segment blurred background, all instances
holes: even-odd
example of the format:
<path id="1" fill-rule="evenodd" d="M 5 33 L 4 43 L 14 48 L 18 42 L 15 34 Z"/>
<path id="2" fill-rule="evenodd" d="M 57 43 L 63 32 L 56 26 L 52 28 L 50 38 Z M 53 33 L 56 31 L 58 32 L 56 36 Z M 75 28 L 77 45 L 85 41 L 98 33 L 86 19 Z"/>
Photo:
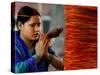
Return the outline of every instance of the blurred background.
<path id="1" fill-rule="evenodd" d="M 45 4 L 41 3 L 43 4 L 39 3 L 34 3 L 20 2 L 16 2 L 14 6 L 13 4 L 11 10 L 12 8 L 12 14 L 14 17 L 16 23 L 16 17 L 18 12 L 21 7 L 25 6 L 29 6 L 36 9 L 41 15 L 42 23 L 41 27 L 40 28 L 42 29 L 40 30 L 46 33 L 51 29 L 57 26 L 62 26 L 64 29 L 65 24 L 64 11 L 64 6 L 63 5 L 53 4 Z M 51 41 L 52 47 L 55 52 L 56 55 L 61 57 L 63 60 L 64 54 L 64 30 L 60 35 L 59 37 L 55 38 L 54 37 Z M 50 64 L 49 69 L 49 71 L 53 70 L 51 71 L 57 70 L 52 66 Z M 17 30 L 17 29 L 16 25 L 13 25 L 13 30 Z"/>

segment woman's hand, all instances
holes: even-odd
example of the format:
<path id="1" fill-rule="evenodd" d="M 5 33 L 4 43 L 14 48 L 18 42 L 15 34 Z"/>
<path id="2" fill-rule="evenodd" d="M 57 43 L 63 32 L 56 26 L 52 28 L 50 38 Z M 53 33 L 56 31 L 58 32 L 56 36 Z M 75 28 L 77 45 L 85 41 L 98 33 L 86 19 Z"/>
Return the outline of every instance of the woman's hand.
<path id="1" fill-rule="evenodd" d="M 37 56 L 42 57 L 44 54 L 45 56 L 45 52 L 49 51 L 48 50 L 49 39 L 47 37 L 44 33 L 41 33 L 40 36 L 39 40 L 36 45 L 35 47 L 36 53 Z"/>

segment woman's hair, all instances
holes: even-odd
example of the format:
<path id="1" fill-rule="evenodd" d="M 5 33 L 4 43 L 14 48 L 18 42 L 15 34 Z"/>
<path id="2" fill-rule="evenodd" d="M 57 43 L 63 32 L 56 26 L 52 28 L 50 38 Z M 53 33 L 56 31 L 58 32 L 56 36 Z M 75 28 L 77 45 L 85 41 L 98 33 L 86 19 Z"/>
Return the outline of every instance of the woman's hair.
<path id="1" fill-rule="evenodd" d="M 19 21 L 24 24 L 25 22 L 29 20 L 31 16 L 36 16 L 34 15 L 39 16 L 40 16 L 40 15 L 37 10 L 28 6 L 23 6 L 25 7 L 22 7 L 19 11 L 17 15 L 17 19 L 16 24 L 17 24 L 17 26 Z"/>
<path id="2" fill-rule="evenodd" d="M 13 30 L 15 26 L 15 21 L 14 16 L 11 10 L 11 30 Z"/>

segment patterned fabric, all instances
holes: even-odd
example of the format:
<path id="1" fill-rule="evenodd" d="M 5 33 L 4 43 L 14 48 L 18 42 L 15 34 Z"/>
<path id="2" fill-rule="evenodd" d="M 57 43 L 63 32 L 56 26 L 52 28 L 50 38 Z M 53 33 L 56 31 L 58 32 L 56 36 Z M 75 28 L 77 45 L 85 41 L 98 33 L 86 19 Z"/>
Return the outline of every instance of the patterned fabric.
<path id="1" fill-rule="evenodd" d="M 11 63 L 12 67 L 12 72 L 19 73 L 31 72 L 35 72 L 48 71 L 48 66 L 49 64 L 44 57 L 43 57 L 39 63 L 37 65 L 35 58 L 34 59 L 35 49 L 33 51 L 32 55 L 29 53 L 28 48 L 25 44 L 21 39 L 18 32 L 13 32 L 12 35 L 12 41 L 14 42 L 11 42 L 15 45 L 12 45 L 12 54 L 11 52 L 12 56 L 12 65 Z M 50 48 L 48 50 L 49 53 L 55 54 L 53 50 Z"/>

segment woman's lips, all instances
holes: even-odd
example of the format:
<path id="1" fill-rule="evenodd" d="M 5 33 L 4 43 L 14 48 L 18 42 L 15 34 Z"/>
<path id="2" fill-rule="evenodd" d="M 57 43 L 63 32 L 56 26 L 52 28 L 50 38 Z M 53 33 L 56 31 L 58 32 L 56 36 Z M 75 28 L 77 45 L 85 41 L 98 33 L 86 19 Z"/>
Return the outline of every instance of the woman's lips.
<path id="1" fill-rule="evenodd" d="M 39 37 L 39 33 L 35 33 L 34 35 L 35 37 Z"/>

